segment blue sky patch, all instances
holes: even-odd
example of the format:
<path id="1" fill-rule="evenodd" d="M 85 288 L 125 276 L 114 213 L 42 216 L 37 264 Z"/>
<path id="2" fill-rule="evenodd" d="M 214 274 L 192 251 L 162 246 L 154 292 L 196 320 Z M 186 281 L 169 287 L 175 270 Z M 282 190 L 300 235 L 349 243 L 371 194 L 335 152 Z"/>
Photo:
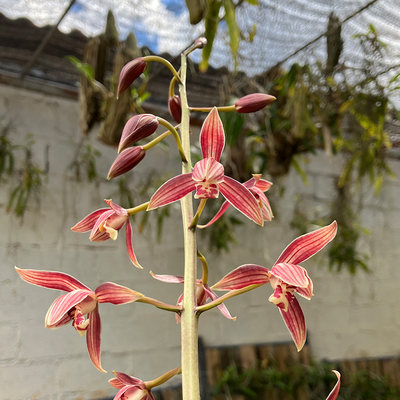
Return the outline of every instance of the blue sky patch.
<path id="1" fill-rule="evenodd" d="M 83 10 L 84 10 L 85 7 L 81 4 L 80 3 L 78 0 L 77 2 L 75 2 L 73 6 L 72 6 L 70 11 L 73 13 L 77 13 Z"/>
<path id="2" fill-rule="evenodd" d="M 164 5 L 166 6 L 167 10 L 171 11 L 174 15 L 179 16 L 185 11 L 185 4 L 184 0 L 161 0 Z"/>

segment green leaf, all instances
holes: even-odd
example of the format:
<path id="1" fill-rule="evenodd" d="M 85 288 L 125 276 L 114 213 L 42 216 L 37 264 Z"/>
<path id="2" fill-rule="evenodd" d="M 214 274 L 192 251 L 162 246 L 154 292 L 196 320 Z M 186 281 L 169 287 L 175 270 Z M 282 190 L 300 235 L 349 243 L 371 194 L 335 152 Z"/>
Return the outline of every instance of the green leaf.
<path id="1" fill-rule="evenodd" d="M 67 60 L 68 60 L 74 65 L 76 69 L 84 75 L 88 80 L 93 81 L 95 76 L 93 67 L 89 64 L 81 62 L 79 59 L 73 56 L 66 56 Z"/>
<path id="2" fill-rule="evenodd" d="M 233 0 L 223 0 L 225 11 L 225 19 L 228 29 L 230 40 L 230 46 L 234 62 L 235 70 L 237 66 L 237 55 L 239 47 L 240 37 L 240 30 L 237 24 L 236 19 L 235 8 Z"/>
<path id="3" fill-rule="evenodd" d="M 259 5 L 259 1 L 257 0 L 246 0 L 246 2 L 252 5 Z"/>
<path id="4" fill-rule="evenodd" d="M 202 59 L 199 68 L 200 72 L 204 72 L 207 70 L 215 36 L 218 28 L 219 20 L 219 13 L 222 3 L 218 0 L 211 0 L 209 3 L 207 13 L 205 17 L 205 36 L 207 40 L 207 43 L 203 50 L 202 55 Z"/>

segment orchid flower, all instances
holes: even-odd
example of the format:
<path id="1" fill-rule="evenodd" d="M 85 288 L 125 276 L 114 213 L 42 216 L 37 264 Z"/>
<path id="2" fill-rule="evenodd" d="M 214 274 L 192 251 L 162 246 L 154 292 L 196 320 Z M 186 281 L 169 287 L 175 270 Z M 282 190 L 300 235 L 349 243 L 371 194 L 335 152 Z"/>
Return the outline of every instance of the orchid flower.
<path id="1" fill-rule="evenodd" d="M 200 306 L 206 304 L 208 300 L 215 301 L 218 297 L 210 288 L 207 284 L 203 283 L 203 279 L 197 279 L 196 282 L 197 289 L 196 292 L 197 302 L 197 306 Z M 150 272 L 153 278 L 166 283 L 184 283 L 184 277 L 175 275 L 158 275 Z M 235 320 L 237 318 L 232 317 L 229 311 L 225 305 L 222 303 L 217 307 L 223 316 L 229 319 Z M 182 307 L 184 297 L 182 292 L 177 301 L 177 305 Z M 177 323 L 180 321 L 180 315 L 176 314 Z"/>
<path id="2" fill-rule="evenodd" d="M 72 320 L 72 325 L 82 337 L 86 332 L 86 339 L 89 356 L 95 367 L 102 372 L 107 372 L 101 367 L 100 354 L 100 344 L 101 322 L 98 307 L 98 303 L 111 303 L 117 305 L 134 302 L 144 296 L 140 293 L 132 290 L 126 287 L 110 282 L 105 283 L 101 285 L 94 291 L 89 288 L 68 274 L 54 271 L 43 271 L 27 269 L 22 269 L 15 267 L 17 272 L 24 281 L 31 284 L 51 289 L 67 291 L 67 293 L 57 298 L 52 304 L 47 312 L 45 319 L 45 328 L 57 328 L 67 324 Z"/>
<path id="3" fill-rule="evenodd" d="M 225 136 L 222 123 L 215 106 L 205 120 L 202 127 L 200 135 L 200 144 L 203 156 L 203 159 L 196 163 L 191 173 L 182 174 L 172 178 L 162 185 L 153 195 L 148 206 L 148 211 L 168 204 L 178 200 L 195 190 L 195 198 L 202 199 L 217 198 L 220 192 L 230 204 L 259 225 L 263 226 L 263 216 L 261 212 L 257 201 L 247 187 L 232 178 L 224 175 L 224 166 L 219 162 L 225 143 Z"/>
<path id="4" fill-rule="evenodd" d="M 261 174 L 253 174 L 252 178 L 242 184 L 253 194 L 256 199 L 264 220 L 265 221 L 271 221 L 273 217 L 272 209 L 268 200 L 264 193 L 269 190 L 272 185 L 272 183 L 268 181 L 261 178 Z M 208 227 L 218 220 L 227 210 L 230 206 L 229 202 L 225 201 L 222 205 L 219 210 L 216 214 L 207 224 L 203 225 L 197 225 L 198 228 L 202 229 Z"/>
<path id="5" fill-rule="evenodd" d="M 113 400 L 154 400 L 151 390 L 147 389 L 145 382 L 137 378 L 133 377 L 121 372 L 114 371 L 114 374 L 116 377 L 109 380 L 110 385 L 120 390 L 118 392 L 115 396 Z"/>
<path id="6" fill-rule="evenodd" d="M 164 383 L 176 375 L 181 373 L 181 366 L 165 373 L 153 380 L 145 382 L 135 377 L 130 376 L 124 373 L 113 371 L 115 377 L 109 380 L 110 385 L 120 390 L 116 395 L 113 400 L 155 400 L 151 393 L 151 389 Z"/>
<path id="7" fill-rule="evenodd" d="M 304 345 L 306 338 L 306 329 L 304 316 L 302 310 L 298 301 L 294 295 L 296 293 L 305 298 L 310 300 L 313 295 L 313 284 L 306 270 L 302 267 L 299 264 L 318 252 L 322 249 L 335 237 L 337 229 L 337 224 L 335 220 L 329 225 L 299 237 L 290 243 L 282 253 L 270 270 L 262 266 L 253 264 L 242 265 L 224 276 L 221 280 L 211 287 L 213 290 L 232 291 L 239 290 L 251 285 L 261 285 L 269 282 L 274 290 L 273 294 L 269 297 L 269 301 L 277 306 L 286 325 L 296 345 L 298 351 L 300 351 Z"/>
<path id="8" fill-rule="evenodd" d="M 132 243 L 132 228 L 129 219 L 128 211 L 110 200 L 104 200 L 110 208 L 105 208 L 97 210 L 88 215 L 71 228 L 74 232 L 84 232 L 91 231 L 89 238 L 92 241 L 104 241 L 109 239 L 116 240 L 118 236 L 118 231 L 126 224 L 126 244 L 129 257 L 135 267 L 142 268 L 138 262 L 135 255 Z"/>

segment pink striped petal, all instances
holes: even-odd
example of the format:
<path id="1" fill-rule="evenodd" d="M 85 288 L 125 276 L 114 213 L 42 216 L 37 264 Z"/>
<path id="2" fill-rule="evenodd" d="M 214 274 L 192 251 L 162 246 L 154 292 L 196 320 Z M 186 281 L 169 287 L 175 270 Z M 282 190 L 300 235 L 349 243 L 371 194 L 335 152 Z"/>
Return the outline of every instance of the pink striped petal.
<path id="1" fill-rule="evenodd" d="M 304 298 L 305 298 L 310 301 L 313 295 L 313 283 L 309 276 L 308 275 L 307 271 L 305 271 L 306 277 L 308 281 L 308 283 L 307 287 L 303 288 L 298 287 L 296 288 L 295 289 L 296 294 L 297 293 Z"/>
<path id="2" fill-rule="evenodd" d="M 192 174 L 192 179 L 197 182 L 203 182 L 204 180 L 209 183 L 221 183 L 224 179 L 224 168 L 222 164 L 212 158 L 204 158 L 195 164 Z"/>
<path id="3" fill-rule="evenodd" d="M 114 371 L 113 373 L 119 381 L 125 385 L 130 386 L 136 386 L 140 388 L 141 389 L 145 389 L 145 385 L 143 381 L 135 377 L 133 377 L 121 372 Z"/>
<path id="4" fill-rule="evenodd" d="M 266 284 L 269 280 L 269 271 L 264 267 L 258 265 L 252 264 L 247 264 L 238 267 L 226 275 L 218 282 L 211 287 L 214 290 L 219 290 L 224 291 L 235 290 L 243 288 L 251 285 L 258 284 Z"/>
<path id="5" fill-rule="evenodd" d="M 129 257 L 134 266 L 140 269 L 144 269 L 143 268 L 138 262 L 134 252 L 132 241 L 132 229 L 129 219 L 126 225 L 126 244 Z"/>
<path id="6" fill-rule="evenodd" d="M 128 385 L 130 386 L 126 386 L 120 390 L 114 398 L 113 400 L 144 400 L 148 399 L 148 391 L 145 389 L 138 388 L 137 386 L 132 386 Z"/>
<path id="7" fill-rule="evenodd" d="M 249 189 L 255 187 L 259 189 L 263 192 L 267 191 L 272 185 L 272 183 L 263 179 L 261 179 L 261 174 L 253 174 L 253 177 L 247 181 L 242 184 L 245 186 Z"/>
<path id="8" fill-rule="evenodd" d="M 94 310 L 88 314 L 89 324 L 86 335 L 86 339 L 89 356 L 95 367 L 101 372 L 106 372 L 101 365 L 100 344 L 101 346 L 101 321 L 97 305 Z"/>
<path id="9" fill-rule="evenodd" d="M 212 111 L 208 115 L 205 120 L 201 129 L 200 138 L 200 144 L 203 154 L 203 158 L 207 158 L 211 157 L 218 161 L 219 161 L 224 147 L 225 141 L 225 136 L 222 122 L 215 106 Z"/>
<path id="10" fill-rule="evenodd" d="M 117 215 L 121 215 L 126 216 L 128 215 L 128 213 L 126 209 L 113 202 L 112 199 L 106 199 L 104 200 L 109 207 L 114 210 Z"/>
<path id="11" fill-rule="evenodd" d="M 255 187 L 259 189 L 263 192 L 265 192 L 269 190 L 273 183 L 263 179 L 257 179 L 255 185 Z"/>
<path id="12" fill-rule="evenodd" d="M 153 195 L 150 200 L 150 203 L 147 210 L 151 210 L 171 203 L 175 201 L 179 200 L 189 193 L 195 189 L 195 183 L 192 179 L 192 172 L 187 174 L 182 174 L 172 178 L 163 184 Z"/>
<path id="13" fill-rule="evenodd" d="M 57 298 L 52 304 L 47 312 L 45 319 L 45 328 L 51 328 L 61 320 L 70 310 L 89 296 L 95 293 L 91 292 L 93 291 L 87 290 L 78 289 L 70 292 Z"/>
<path id="14" fill-rule="evenodd" d="M 230 204 L 229 202 L 225 201 L 222 205 L 221 207 L 216 214 L 207 224 L 203 225 L 197 225 L 197 228 L 202 229 L 209 227 L 211 225 L 219 219 L 226 211 L 229 208 Z"/>
<path id="15" fill-rule="evenodd" d="M 305 343 L 306 337 L 306 329 L 304 316 L 300 306 L 296 298 L 295 299 L 294 295 L 289 303 L 288 310 L 284 311 L 283 309 L 279 308 L 281 315 L 296 345 L 298 352 L 302 349 Z"/>
<path id="16" fill-rule="evenodd" d="M 221 304 L 217 306 L 218 309 L 224 317 L 228 318 L 226 319 L 236 320 L 236 317 L 232 317 L 228 309 L 223 302 Z M 209 285 L 203 285 L 204 289 L 211 301 L 218 299 L 218 296 L 207 286 Z"/>
<path id="17" fill-rule="evenodd" d="M 337 230 L 337 224 L 335 220 L 329 225 L 299 237 L 290 243 L 282 253 L 276 262 L 276 263 L 282 263 L 299 264 L 312 256 L 322 249 L 335 237 Z"/>
<path id="18" fill-rule="evenodd" d="M 53 271 L 49 271 L 41 270 L 43 271 L 28 269 L 22 269 L 15 267 L 16 271 L 24 281 L 31 284 L 51 289 L 61 290 L 69 292 L 74 290 L 81 289 L 90 291 L 90 289 L 80 282 L 71 276 L 67 274 L 59 272 Z"/>
<path id="19" fill-rule="evenodd" d="M 51 329 L 55 329 L 70 323 L 73 319 L 73 317 L 67 314 L 66 314 L 56 323 L 47 328 Z"/>
<path id="20" fill-rule="evenodd" d="M 142 294 L 126 287 L 110 282 L 106 282 L 98 287 L 95 291 L 99 303 L 111 303 L 116 305 L 125 304 L 133 302 L 144 296 Z"/>
<path id="21" fill-rule="evenodd" d="M 108 211 L 108 209 L 107 208 L 103 208 L 95 211 L 88 215 L 71 228 L 72 231 L 77 232 L 86 232 L 91 230 L 99 217 L 106 211 Z"/>
<path id="22" fill-rule="evenodd" d="M 309 286 L 309 281 L 307 278 L 306 272 L 304 268 L 298 265 L 294 264 L 283 263 L 279 263 L 274 265 L 270 271 L 270 273 L 281 280 L 287 284 L 291 286 L 305 288 Z"/>
<path id="23" fill-rule="evenodd" d="M 124 385 L 118 378 L 112 378 L 108 380 L 109 384 L 115 388 L 120 389 L 124 387 L 125 387 L 125 383 Z"/>
<path id="24" fill-rule="evenodd" d="M 109 218 L 114 215 L 115 215 L 115 210 L 111 209 L 104 212 L 103 213 L 97 220 L 90 233 L 89 238 L 92 241 L 98 241 L 98 236 L 103 236 L 102 234 L 107 232 L 104 232 L 100 232 L 99 229 L 102 224 Z M 107 233 L 107 234 L 109 238 L 109 234 Z"/>
<path id="25" fill-rule="evenodd" d="M 154 279 L 156 279 L 163 282 L 170 283 L 184 283 L 184 278 L 183 276 L 167 275 L 162 275 L 154 274 L 151 270 L 150 273 Z"/>
<path id="26" fill-rule="evenodd" d="M 256 223 L 263 226 L 264 220 L 257 201 L 251 192 L 247 188 L 237 181 L 229 177 L 225 176 L 224 178 L 224 182 L 220 183 L 219 188 L 222 194 L 230 204 L 234 206 L 234 207 Z"/>
<path id="27" fill-rule="evenodd" d="M 125 393 L 127 391 L 132 388 L 129 386 L 123 386 L 117 393 L 113 399 L 114 400 L 120 400 L 128 398 L 126 396 L 122 397 Z M 135 390 L 139 390 L 141 389 L 137 389 Z"/>
<path id="28" fill-rule="evenodd" d="M 334 370 L 331 371 L 336 375 L 337 379 L 337 382 L 332 390 L 329 394 L 326 400 L 336 400 L 340 390 L 340 381 L 341 375 L 338 371 Z"/>

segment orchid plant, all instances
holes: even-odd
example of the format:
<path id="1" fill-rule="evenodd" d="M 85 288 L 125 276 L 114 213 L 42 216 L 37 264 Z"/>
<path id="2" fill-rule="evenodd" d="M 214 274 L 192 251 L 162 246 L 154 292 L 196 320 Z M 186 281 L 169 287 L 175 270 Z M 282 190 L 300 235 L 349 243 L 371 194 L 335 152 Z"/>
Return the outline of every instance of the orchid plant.
<path id="1" fill-rule="evenodd" d="M 172 71 L 168 105 L 171 116 L 179 125 L 174 126 L 170 122 L 150 114 L 137 115 L 128 120 L 123 130 L 117 156 L 108 173 L 108 179 L 124 174 L 139 164 L 149 150 L 170 135 L 174 136 L 181 161 L 182 173 L 168 180 L 145 203 L 126 209 L 109 200 L 104 200 L 109 208 L 102 208 L 92 212 L 71 228 L 76 232 L 90 232 L 89 239 L 95 241 L 116 240 L 121 229 L 125 226 L 127 254 L 133 265 L 142 269 L 133 250 L 130 217 L 140 212 L 148 212 L 179 200 L 181 204 L 184 238 L 184 274 L 180 276 L 151 274 L 157 281 L 183 284 L 183 292 L 179 297 L 176 305 L 168 304 L 161 300 L 148 297 L 139 292 L 112 282 L 104 283 L 93 291 L 72 276 L 59 272 L 16 268 L 17 273 L 26 283 L 67 292 L 55 300 L 48 310 L 45 320 L 46 328 L 57 328 L 70 322 L 79 335 L 85 335 L 89 356 L 93 364 L 99 371 L 104 372 L 101 362 L 100 320 L 99 307 L 100 303 L 111 303 L 115 305 L 130 303 L 148 303 L 160 309 L 174 313 L 181 326 L 181 365 L 150 381 L 144 381 L 123 372 L 114 372 L 115 376 L 108 382 L 118 390 L 113 400 L 153 400 L 151 389 L 165 382 L 178 374 L 182 374 L 182 391 L 184 400 L 200 399 L 198 360 L 198 322 L 201 314 L 215 307 L 227 318 L 233 319 L 225 304 L 228 299 L 270 283 L 273 292 L 268 301 L 276 305 L 298 350 L 302 349 L 306 339 L 305 318 L 295 294 L 310 300 L 313 295 L 313 284 L 306 270 L 300 264 L 325 247 L 335 236 L 337 228 L 336 222 L 299 237 L 289 244 L 271 268 L 253 264 L 239 266 L 212 286 L 208 282 L 208 264 L 204 255 L 200 253 L 196 240 L 196 228 L 206 229 L 223 215 L 231 205 L 255 223 L 262 226 L 273 218 L 273 212 L 265 193 L 273 184 L 255 173 L 247 182 L 241 183 L 225 174 L 221 159 L 225 142 L 224 128 L 219 115 L 220 111 L 246 113 L 255 112 L 269 105 L 275 98 L 267 94 L 259 93 L 247 95 L 230 106 L 203 108 L 188 107 L 186 91 L 187 56 L 193 51 L 205 47 L 206 41 L 202 37 L 181 55 L 181 67 L 178 72 L 167 60 L 156 56 L 142 57 L 131 61 L 122 69 L 117 92 L 117 97 L 131 85 L 142 73 L 150 62 L 161 62 Z M 191 111 L 208 113 L 201 128 L 200 142 L 203 158 L 192 167 L 190 148 L 189 115 Z M 209 222 L 201 225 L 199 221 L 208 199 L 217 199 L 220 193 L 226 199 L 217 213 Z M 168 130 L 144 145 L 135 143 L 154 134 L 161 124 Z M 336 400 L 340 387 L 340 374 L 335 370 L 338 381 L 327 399 Z M 202 277 L 198 278 L 197 266 L 198 259 L 201 263 Z M 192 191 L 199 203 L 194 213 Z M 179 86 L 179 95 L 175 94 L 175 86 Z M 215 291 L 226 291 L 219 297 Z"/>

